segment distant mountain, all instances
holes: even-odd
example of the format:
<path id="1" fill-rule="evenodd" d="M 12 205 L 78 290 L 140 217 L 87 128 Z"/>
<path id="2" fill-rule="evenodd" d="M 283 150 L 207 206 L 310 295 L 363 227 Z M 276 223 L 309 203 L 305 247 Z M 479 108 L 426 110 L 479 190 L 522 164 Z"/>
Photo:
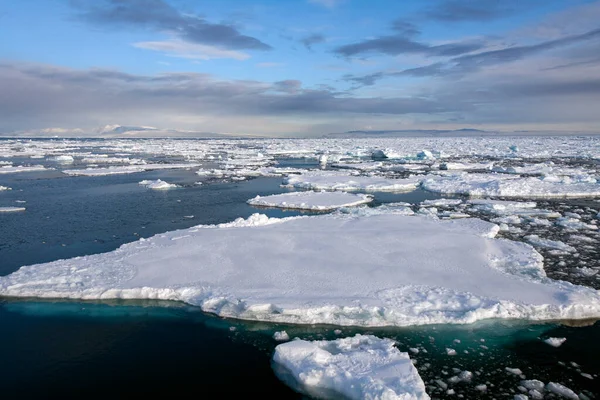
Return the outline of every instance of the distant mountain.
<path id="1" fill-rule="evenodd" d="M 147 126 L 123 126 L 116 124 L 112 125 L 106 125 L 97 129 L 95 133 L 103 135 L 112 134 L 121 134 L 129 132 L 157 131 L 158 128 Z"/>
<path id="2" fill-rule="evenodd" d="M 366 138 L 375 137 L 379 138 L 388 137 L 429 137 L 480 136 L 492 136 L 501 135 L 500 133 L 468 128 L 462 128 L 464 129 L 452 130 L 381 130 L 377 131 L 371 130 L 360 130 L 337 133 L 331 133 L 323 136 L 329 138 Z"/>

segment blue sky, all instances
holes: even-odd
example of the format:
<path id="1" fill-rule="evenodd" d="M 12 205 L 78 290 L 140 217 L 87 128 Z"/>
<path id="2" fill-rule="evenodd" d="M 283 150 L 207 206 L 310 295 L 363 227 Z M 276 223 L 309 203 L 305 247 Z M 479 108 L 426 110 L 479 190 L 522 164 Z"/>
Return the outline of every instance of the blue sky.
<path id="1" fill-rule="evenodd" d="M 81 131 L 88 133 L 105 124 L 150 125 L 165 129 L 256 135 L 314 135 L 351 130 L 456 129 L 594 131 L 600 124 L 596 109 L 600 95 L 600 1 L 581 0 L 400 0 L 267 0 L 263 1 L 219 0 L 0 0 L 0 59 L 0 121 L 0 133 Z"/>

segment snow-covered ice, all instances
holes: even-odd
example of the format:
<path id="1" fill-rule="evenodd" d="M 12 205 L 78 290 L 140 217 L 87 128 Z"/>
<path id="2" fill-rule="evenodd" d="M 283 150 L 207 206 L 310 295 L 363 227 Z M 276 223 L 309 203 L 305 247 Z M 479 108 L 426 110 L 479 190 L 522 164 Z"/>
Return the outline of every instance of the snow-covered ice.
<path id="1" fill-rule="evenodd" d="M 318 211 L 330 210 L 342 207 L 346 207 L 355 206 L 368 203 L 372 201 L 372 197 L 367 195 L 342 192 L 320 192 L 309 191 L 305 192 L 294 192 L 268 196 L 257 196 L 247 201 L 249 205 L 284 208 L 289 209 L 320 210 Z"/>
<path id="2" fill-rule="evenodd" d="M 376 400 L 424 400 L 430 398 L 425 391 L 425 385 L 411 361 L 407 353 L 400 352 L 394 345 L 394 341 L 369 335 L 355 335 L 357 336 L 328 341 L 311 341 L 297 340 L 276 346 L 273 362 L 283 371 L 277 371 L 282 379 L 296 389 L 309 395 L 319 398 L 371 399 Z"/>
<path id="3" fill-rule="evenodd" d="M 0 169 L 0 174 L 16 173 L 23 172 L 34 172 L 47 170 L 48 168 L 45 167 L 41 165 L 25 166 L 14 166 L 8 165 L 6 166 L 1 166 Z"/>
<path id="4" fill-rule="evenodd" d="M 491 238 L 499 231 L 497 225 L 476 219 L 440 221 L 424 217 L 381 213 L 370 215 L 341 214 L 277 219 L 258 214 L 226 224 L 203 226 L 162 234 L 127 244 L 112 252 L 23 267 L 13 274 L 0 278 L 0 295 L 30 297 L 97 299 L 120 298 L 141 298 L 183 301 L 224 317 L 279 322 L 374 326 L 443 323 L 469 323 L 486 318 L 561 319 L 600 317 L 600 295 L 596 290 L 546 278 L 541 257 L 531 246 L 523 243 Z"/>
<path id="5" fill-rule="evenodd" d="M 449 175 L 434 177 L 428 177 L 420 183 L 424 189 L 434 192 L 445 194 L 459 194 L 477 197 L 537 198 L 566 198 L 589 197 L 600 197 L 600 183 L 594 182 L 557 182 L 534 177 L 521 178 L 515 176 L 499 174 L 477 174 L 457 173 Z"/>
<path id="6" fill-rule="evenodd" d="M 399 179 L 385 178 L 373 176 L 358 176 L 330 171 L 311 171 L 298 175 L 294 175 L 284 178 L 283 186 L 288 187 L 316 190 L 333 190 L 348 191 L 353 190 L 376 191 L 411 191 L 416 189 L 421 179 L 417 177 L 411 177 L 403 179 Z"/>
<path id="7" fill-rule="evenodd" d="M 159 179 L 155 180 L 143 180 L 139 182 L 139 186 L 140 185 L 144 186 L 150 189 L 159 190 L 164 190 L 178 187 L 178 185 L 169 183 L 161 180 L 162 179 Z"/>
<path id="8" fill-rule="evenodd" d="M 17 212 L 24 211 L 27 209 L 24 207 L 0 207 L 0 212 Z"/>
<path id="9" fill-rule="evenodd" d="M 0 191 L 11 190 L 11 188 L 9 187 L 4 186 L 0 185 Z"/>
<path id="10" fill-rule="evenodd" d="M 86 176 L 100 176 L 135 173 L 152 170 L 167 169 L 183 169 L 192 168 L 197 166 L 200 164 L 149 164 L 137 165 L 119 166 L 103 168 L 91 168 L 83 169 L 63 170 L 62 172 L 69 175 Z"/>
<path id="11" fill-rule="evenodd" d="M 575 252 L 576 249 L 569 245 L 560 241 L 556 241 L 542 238 L 537 235 L 528 235 L 524 237 L 527 242 L 537 247 L 549 249 L 553 249 L 568 252 Z"/>
<path id="12" fill-rule="evenodd" d="M 564 338 L 548 337 L 550 338 L 545 339 L 544 342 L 551 346 L 555 347 L 559 347 L 568 339 Z"/>

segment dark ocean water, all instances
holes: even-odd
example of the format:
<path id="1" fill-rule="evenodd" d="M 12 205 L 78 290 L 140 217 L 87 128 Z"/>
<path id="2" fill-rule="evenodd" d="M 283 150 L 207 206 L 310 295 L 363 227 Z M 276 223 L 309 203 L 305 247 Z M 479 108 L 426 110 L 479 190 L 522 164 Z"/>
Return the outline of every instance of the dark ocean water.
<path id="1" fill-rule="evenodd" d="M 270 360 L 277 342 L 271 338 L 274 332 L 285 329 L 290 335 L 308 339 L 335 339 L 334 326 L 287 326 L 224 320 L 182 304 L 141 301 L 92 303 L 86 302 L 0 299 L 0 393 L 3 398 L 45 398 L 120 397 L 138 395 L 155 397 L 194 394 L 202 398 L 301 398 L 276 378 Z M 131 174 L 96 177 L 69 177 L 57 171 L 0 175 L 0 184 L 14 189 L 0 194 L 0 206 L 26 206 L 26 212 L 0 214 L 0 275 L 6 275 L 25 265 L 114 250 L 122 244 L 163 232 L 204 224 L 223 223 L 258 212 L 274 217 L 292 216 L 300 213 L 266 208 L 256 209 L 244 203 L 249 198 L 288 191 L 279 186 L 281 178 L 258 178 L 240 182 L 215 181 L 197 185 L 198 175 L 186 170 L 164 170 Z M 456 384 L 456 393 L 469 398 L 512 398 L 521 378 L 507 372 L 505 367 L 520 368 L 528 379 L 560 382 L 579 392 L 598 393 L 599 377 L 591 380 L 580 374 L 600 375 L 600 323 L 592 323 L 584 327 L 503 321 L 479 323 L 467 326 L 433 326 L 397 329 L 342 329 L 344 335 L 371 333 L 397 339 L 401 350 L 417 347 L 422 351 L 411 355 L 434 398 L 453 398 L 437 387 L 435 381 L 457 374 L 453 369 L 474 371 L 478 383 L 488 383 L 488 393 L 477 392 L 473 384 Z M 440 196 L 418 190 L 405 194 L 376 193 L 373 205 L 401 201 L 415 203 Z M 160 179 L 183 186 L 174 190 L 152 191 L 137 184 L 142 179 Z M 551 337 L 568 337 L 567 342 L 559 348 L 550 347 L 540 339 Z M 455 348 L 459 354 L 453 357 L 446 355 L 446 347 Z"/>

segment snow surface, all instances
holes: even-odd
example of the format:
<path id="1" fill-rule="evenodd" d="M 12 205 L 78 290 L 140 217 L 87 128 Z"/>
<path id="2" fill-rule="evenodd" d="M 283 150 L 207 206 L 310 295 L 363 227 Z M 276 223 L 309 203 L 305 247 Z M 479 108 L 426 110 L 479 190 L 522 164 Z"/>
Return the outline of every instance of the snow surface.
<path id="1" fill-rule="evenodd" d="M 49 169 L 41 165 L 25 166 L 13 166 L 7 165 L 9 166 L 4 166 L 0 167 L 0 174 L 14 173 L 23 172 L 33 172 L 46 170 Z"/>
<path id="2" fill-rule="evenodd" d="M 143 180 L 139 182 L 139 186 L 140 185 L 144 186 L 150 189 L 159 190 L 164 190 L 178 187 L 179 186 L 175 184 L 171 184 L 161 180 L 162 179 L 158 179 L 156 180 Z"/>
<path id="3" fill-rule="evenodd" d="M 564 338 L 548 337 L 550 338 L 545 339 L 544 342 L 551 346 L 555 347 L 559 347 L 568 339 Z"/>
<path id="4" fill-rule="evenodd" d="M 291 323 L 328 323 L 340 325 L 379 326 L 394 325 L 398 326 L 438 323 L 469 323 L 486 318 L 559 319 L 591 318 L 600 316 L 600 295 L 596 290 L 546 278 L 541 257 L 529 244 L 500 239 L 489 239 L 499 231 L 496 225 L 476 219 L 447 220 L 442 221 L 420 216 L 406 216 L 383 212 L 363 215 L 341 214 L 279 219 L 258 214 L 226 224 L 201 226 L 158 235 L 127 244 L 112 252 L 23 267 L 13 274 L 0 278 L 0 296 L 95 299 L 124 298 L 141 298 L 183 301 L 224 317 Z"/>
<path id="5" fill-rule="evenodd" d="M 24 207 L 0 207 L 0 212 L 15 212 L 24 211 L 27 209 Z"/>
<path id="6" fill-rule="evenodd" d="M 425 385 L 411 361 L 407 353 L 400 352 L 394 345 L 394 340 L 382 339 L 369 335 L 360 335 L 329 341 L 313 341 L 295 340 L 276 347 L 273 361 L 284 370 L 280 374 L 283 380 L 302 392 L 318 398 L 331 398 L 389 400 L 424 400 L 430 398 L 425 391 Z"/>
<path id="7" fill-rule="evenodd" d="M 459 194 L 477 197 L 501 197 L 524 198 L 567 198 L 590 197 L 600 197 L 600 183 L 594 182 L 568 182 L 556 181 L 533 177 L 522 178 L 510 175 L 494 174 L 477 174 L 458 173 L 450 175 L 434 177 L 429 177 L 423 180 L 421 185 L 426 190 L 438 193 L 449 194 Z"/>
<path id="8" fill-rule="evenodd" d="M 416 189 L 421 179 L 422 178 L 413 177 L 402 179 L 396 179 L 366 176 L 358 176 L 329 171 L 312 171 L 299 175 L 293 175 L 283 179 L 283 187 L 290 187 L 315 190 L 337 190 L 341 191 L 354 190 L 377 191 L 411 191 Z"/>
<path id="9" fill-rule="evenodd" d="M 152 170 L 167 169 L 179 169 L 192 168 L 197 166 L 200 164 L 187 164 L 153 164 L 133 165 L 102 168 L 91 168 L 83 169 L 63 170 L 62 172 L 69 175 L 88 176 L 100 176 L 135 173 Z"/>
<path id="10" fill-rule="evenodd" d="M 372 197 L 367 195 L 342 192 L 317 192 L 310 191 L 306 192 L 294 192 L 268 196 L 258 196 L 247 201 L 248 204 L 256 206 L 262 206 L 283 208 L 290 209 L 319 210 L 330 210 L 342 207 L 347 207 L 365 204 L 372 201 Z"/>

